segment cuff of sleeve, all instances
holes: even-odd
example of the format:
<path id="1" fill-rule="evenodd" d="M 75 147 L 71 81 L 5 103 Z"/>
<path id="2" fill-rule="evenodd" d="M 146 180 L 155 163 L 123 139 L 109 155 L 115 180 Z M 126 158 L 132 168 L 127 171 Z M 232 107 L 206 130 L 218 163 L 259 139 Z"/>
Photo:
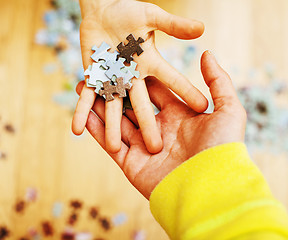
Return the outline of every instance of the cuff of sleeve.
<path id="1" fill-rule="evenodd" d="M 245 231 L 257 231 L 262 228 L 264 230 L 281 232 L 281 234 L 287 234 L 288 219 L 284 209 L 277 201 L 273 199 L 268 186 L 260 172 L 250 159 L 246 147 L 243 143 L 230 143 L 221 145 L 211 148 L 199 153 L 179 166 L 165 177 L 156 187 L 153 191 L 150 198 L 150 206 L 152 214 L 172 239 L 224 239 L 245 234 Z M 251 213 L 252 223 L 247 218 L 247 213 Z M 229 228 L 223 227 L 229 225 Z M 219 232 L 220 229 L 224 230 Z"/>

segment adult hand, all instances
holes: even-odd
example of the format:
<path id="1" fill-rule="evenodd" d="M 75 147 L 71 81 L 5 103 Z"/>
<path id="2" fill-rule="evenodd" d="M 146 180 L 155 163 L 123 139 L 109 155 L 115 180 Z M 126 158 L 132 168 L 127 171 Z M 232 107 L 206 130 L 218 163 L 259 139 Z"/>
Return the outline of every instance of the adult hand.
<path id="1" fill-rule="evenodd" d="M 133 86 L 129 93 L 130 99 L 143 136 L 143 140 L 149 152 L 154 153 L 159 152 L 163 145 L 160 132 L 157 126 L 153 110 L 146 87 L 144 79 L 148 76 L 155 76 L 162 82 L 181 97 L 191 108 L 198 112 L 203 112 L 207 107 L 208 103 L 205 97 L 192 85 L 190 81 L 168 64 L 160 55 L 155 46 L 154 30 L 160 30 L 179 39 L 191 39 L 196 38 L 202 35 L 204 29 L 203 24 L 197 21 L 171 15 L 155 5 L 138 1 L 126 0 L 80 0 L 83 21 L 81 22 L 80 35 L 83 64 L 85 70 L 92 62 L 90 57 L 92 54 L 91 47 L 94 45 L 99 46 L 104 41 L 112 47 L 111 51 L 114 51 L 119 43 L 124 41 L 129 34 L 133 33 L 136 38 L 141 37 L 146 41 L 141 46 L 144 51 L 139 57 L 134 54 L 133 56 L 138 65 L 137 69 L 140 73 L 140 79 L 133 79 Z M 119 151 L 121 147 L 121 131 L 120 127 L 122 115 L 122 99 L 116 97 L 116 99 L 110 102 L 106 102 L 105 110 L 106 146 L 107 151 L 114 153 Z M 84 86 L 73 117 L 72 128 L 73 132 L 78 135 L 82 133 L 85 127 L 88 115 L 94 103 L 96 96 L 94 89 Z"/>
<path id="2" fill-rule="evenodd" d="M 210 90 L 214 102 L 215 108 L 213 114 L 199 114 L 190 108 L 171 93 L 167 87 L 155 78 L 150 77 L 145 80 L 151 100 L 161 112 L 156 117 L 157 122 L 161 130 L 164 146 L 162 150 L 157 154 L 151 154 L 147 151 L 140 131 L 137 127 L 137 123 L 132 111 L 128 112 L 127 116 L 123 116 L 121 125 L 122 135 L 121 150 L 116 154 L 109 154 L 123 171 L 131 183 L 148 199 L 152 191 L 155 187 L 165 176 L 179 165 L 191 157 L 200 152 L 211 147 L 226 143 L 244 141 L 246 118 L 246 113 L 239 100 L 228 75 L 218 64 L 212 54 L 206 52 L 202 55 L 201 64 L 201 68 L 204 79 Z M 90 112 L 86 127 L 91 134 L 105 150 L 105 113 L 104 102 L 102 98 L 97 98 L 93 108 L 98 117 L 92 112 Z M 83 82 L 76 87 L 79 95 L 83 86 Z"/>

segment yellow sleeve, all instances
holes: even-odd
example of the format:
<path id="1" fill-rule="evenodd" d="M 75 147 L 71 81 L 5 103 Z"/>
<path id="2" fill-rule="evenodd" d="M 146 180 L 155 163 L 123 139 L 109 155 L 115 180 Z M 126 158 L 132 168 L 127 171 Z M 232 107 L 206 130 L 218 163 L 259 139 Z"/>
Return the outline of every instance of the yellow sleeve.
<path id="1" fill-rule="evenodd" d="M 250 159 L 245 146 L 243 143 L 231 143 L 214 147 L 197 154 L 174 170 L 159 183 L 153 191 L 150 198 L 150 206 L 152 214 L 168 234 L 171 239 L 188 240 L 223 240 L 227 239 L 248 240 L 278 240 L 288 239 L 288 218 L 285 208 L 276 200 L 273 197 L 268 186 L 261 173 Z"/>

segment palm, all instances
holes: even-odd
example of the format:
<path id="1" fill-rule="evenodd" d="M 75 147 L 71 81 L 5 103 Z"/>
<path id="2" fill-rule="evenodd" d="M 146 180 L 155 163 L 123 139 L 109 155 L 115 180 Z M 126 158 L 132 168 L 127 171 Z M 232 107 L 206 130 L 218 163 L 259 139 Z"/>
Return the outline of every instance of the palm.
<path id="1" fill-rule="evenodd" d="M 140 64 L 147 61 L 147 57 L 152 56 L 156 56 L 157 54 L 154 43 L 154 29 L 148 27 L 146 12 L 144 11 L 146 4 L 132 1 L 117 1 L 105 7 L 100 13 L 97 13 L 90 14 L 83 19 L 80 30 L 81 45 L 84 67 L 87 68 L 92 61 L 90 57 L 91 55 L 91 47 L 95 45 L 99 46 L 104 41 L 110 45 L 114 50 L 119 43 L 124 41 L 129 34 L 132 33 L 137 37 L 141 36 L 146 41 L 141 45 L 145 50 L 141 58 L 134 57 L 137 59 L 138 69 L 143 77 L 147 76 L 149 72 L 149 68 L 143 67 L 147 64 Z M 134 12 L 130 12 L 132 8 Z"/>
<path id="2" fill-rule="evenodd" d="M 132 79 L 133 86 L 129 93 L 130 98 L 136 117 L 138 121 L 144 142 L 149 152 L 154 153 L 159 152 L 162 147 L 161 135 L 157 126 L 156 121 L 144 80 L 148 76 L 155 76 L 162 82 L 180 96 L 190 107 L 199 112 L 203 112 L 207 107 L 207 101 L 203 95 L 181 74 L 168 64 L 160 55 L 155 46 L 154 40 L 154 30 L 158 29 L 175 36 L 184 39 L 190 39 L 195 38 L 201 35 L 203 31 L 203 26 L 198 22 L 171 15 L 154 5 L 137 1 L 129 1 L 125 0 L 115 1 L 111 0 L 108 4 L 101 8 L 101 10 L 95 9 L 91 5 L 92 10 L 85 15 L 81 24 L 80 32 L 83 63 L 85 70 L 92 62 L 90 57 L 92 53 L 91 48 L 94 45 L 99 46 L 104 41 L 111 46 L 113 52 L 120 42 L 124 42 L 127 36 L 132 33 L 136 38 L 141 37 L 146 41 L 141 46 L 144 51 L 141 56 L 133 55 L 135 62 L 137 62 L 137 69 L 140 73 L 139 79 Z M 121 137 L 120 126 L 122 114 L 122 99 L 117 98 L 113 101 L 107 102 L 105 107 L 106 145 L 108 151 L 114 153 L 119 151 L 121 147 Z M 75 111 L 72 127 L 74 134 L 80 134 L 83 132 L 88 114 L 95 100 L 96 95 L 91 88 L 84 87 Z"/>
<path id="3" fill-rule="evenodd" d="M 163 108 L 156 118 L 161 127 L 162 137 L 165 144 L 161 152 L 157 154 L 152 155 L 147 151 L 143 142 L 141 142 L 142 137 L 139 130 L 130 135 L 130 147 L 122 166 L 120 165 L 127 177 L 133 184 L 147 199 L 156 185 L 173 169 L 194 155 L 201 151 L 220 144 L 236 141 L 241 137 L 238 132 L 233 133 L 233 129 L 242 127 L 242 123 L 235 121 L 236 116 L 234 116 L 224 110 L 220 110 L 211 114 L 199 114 L 192 110 L 184 104 L 177 102 Z"/>
<path id="4" fill-rule="evenodd" d="M 156 117 L 158 126 L 161 130 L 164 148 L 158 153 L 153 155 L 148 151 L 143 140 L 143 136 L 138 127 L 138 123 L 133 111 L 127 111 L 125 116 L 121 118 L 121 131 L 122 135 L 121 150 L 117 153 L 113 154 L 108 152 L 123 171 L 131 183 L 147 198 L 158 183 L 170 172 L 183 162 L 201 151 L 220 144 L 239 141 L 243 141 L 244 137 L 246 120 L 246 114 L 239 100 L 229 77 L 217 63 L 215 59 L 209 52 L 205 52 L 202 56 L 201 63 L 201 68 L 204 79 L 211 93 L 215 107 L 213 114 L 201 114 L 197 113 L 177 98 L 168 88 L 155 78 L 151 77 L 146 79 L 146 83 L 151 100 L 160 111 Z M 92 109 L 97 115 L 90 111 L 86 127 L 91 134 L 103 148 L 107 151 L 107 147 L 105 142 L 106 110 L 103 98 L 97 98 Z M 77 86 L 77 92 L 80 93 L 84 83 L 83 82 Z"/>

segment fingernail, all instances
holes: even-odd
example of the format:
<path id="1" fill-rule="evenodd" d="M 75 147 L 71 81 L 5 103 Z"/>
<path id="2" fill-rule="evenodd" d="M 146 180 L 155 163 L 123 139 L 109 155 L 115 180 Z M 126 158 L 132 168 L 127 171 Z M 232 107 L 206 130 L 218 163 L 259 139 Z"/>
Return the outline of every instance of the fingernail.
<path id="1" fill-rule="evenodd" d="M 214 54 L 210 51 L 212 50 L 207 50 L 207 52 L 208 54 L 213 56 L 214 58 Z"/>
<path id="2" fill-rule="evenodd" d="M 218 62 L 215 56 L 212 52 L 213 51 L 208 50 L 207 53 L 212 57 L 214 61 L 218 63 Z"/>

